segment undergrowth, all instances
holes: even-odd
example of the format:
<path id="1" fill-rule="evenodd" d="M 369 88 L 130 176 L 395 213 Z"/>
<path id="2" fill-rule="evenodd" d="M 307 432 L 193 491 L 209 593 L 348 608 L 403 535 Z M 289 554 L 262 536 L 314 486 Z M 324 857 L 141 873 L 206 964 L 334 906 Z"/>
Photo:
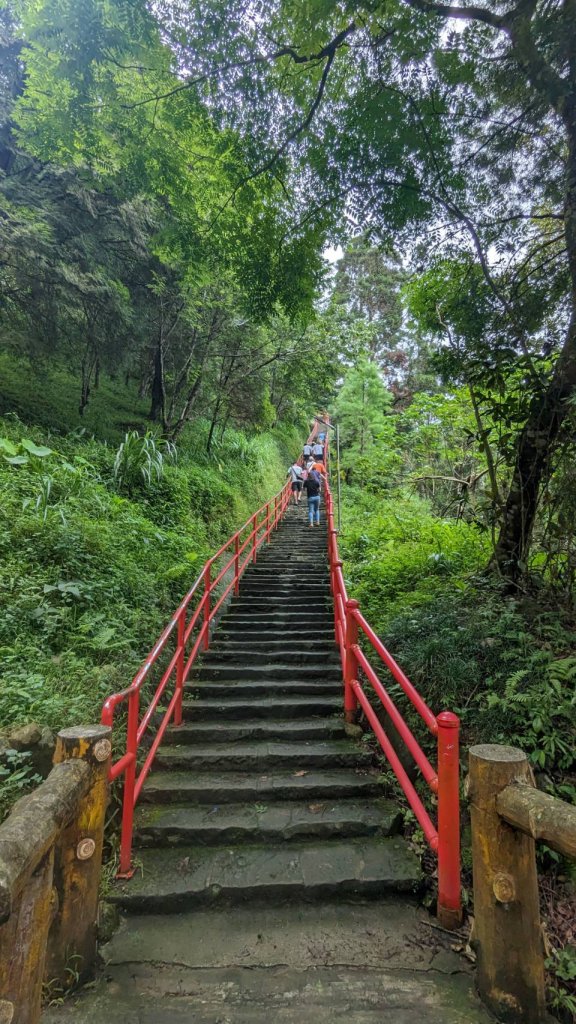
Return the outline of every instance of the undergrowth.
<path id="1" fill-rule="evenodd" d="M 294 437 L 281 432 L 249 437 L 236 430 L 227 431 L 210 458 L 201 447 L 208 425 L 195 424 L 194 441 L 184 435 L 177 454 L 149 434 L 140 442 L 129 434 L 122 449 L 80 431 L 60 435 L 24 424 L 13 415 L 0 421 L 0 724 L 4 727 L 35 720 L 55 729 L 84 721 L 98 721 L 103 698 L 126 684 L 210 553 L 282 485 Z"/>

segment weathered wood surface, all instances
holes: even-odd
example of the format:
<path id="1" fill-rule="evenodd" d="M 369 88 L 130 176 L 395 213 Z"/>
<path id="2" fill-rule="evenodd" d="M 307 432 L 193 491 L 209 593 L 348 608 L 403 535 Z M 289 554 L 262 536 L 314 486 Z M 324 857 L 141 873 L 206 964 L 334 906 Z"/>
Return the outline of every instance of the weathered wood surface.
<path id="1" fill-rule="evenodd" d="M 34 792 L 18 801 L 9 817 L 0 827 L 0 924 L 8 919 L 20 891 L 53 844 L 62 827 L 71 819 L 76 812 L 80 801 L 91 785 L 91 770 L 89 765 L 79 761 L 57 765 L 45 781 Z"/>
<path id="2" fill-rule="evenodd" d="M 477 953 L 477 982 L 481 997 L 499 1020 L 516 1024 L 539 1024 L 547 1020 L 545 1007 L 543 953 L 541 936 L 534 839 L 502 821 L 497 809 L 497 800 L 501 792 L 513 784 L 531 785 L 532 777 L 527 758 L 522 751 L 506 746 L 480 745 L 471 748 L 469 757 L 475 921 L 475 942 Z"/>
<path id="3" fill-rule="evenodd" d="M 90 787 L 80 800 L 73 818 L 57 839 L 54 872 L 54 883 L 57 894 L 57 909 L 49 936 L 46 970 L 47 980 L 56 980 L 63 989 L 70 988 L 79 980 L 86 980 L 92 975 L 96 957 L 98 902 L 106 806 L 108 802 L 108 773 L 111 749 L 109 727 L 99 726 L 89 729 L 68 729 L 59 733 L 54 757 L 56 762 L 88 765 L 90 772 Z"/>
<path id="4" fill-rule="evenodd" d="M 26 887 L 15 902 L 10 919 L 0 929 L 0 1007 L 4 1012 L 4 1019 L 12 1024 L 38 1024 L 40 1017 L 42 989 L 47 939 L 51 918 L 52 887 L 54 850 L 52 846 L 28 877 Z"/>
<path id="5" fill-rule="evenodd" d="M 18 802 L 7 820 L 0 827 L 0 1024 L 36 1024 L 40 1021 L 42 986 L 44 979 L 64 989 L 79 976 L 88 976 L 93 968 L 96 950 L 96 920 L 110 749 L 110 728 L 97 726 L 62 731 L 59 735 L 55 757 L 56 763 L 49 776 L 35 791 Z"/>
<path id="6" fill-rule="evenodd" d="M 553 849 L 567 857 L 576 859 L 576 807 L 523 783 L 515 783 L 505 788 L 497 797 L 496 804 L 498 814 L 508 823 L 536 840 L 542 840 Z"/>

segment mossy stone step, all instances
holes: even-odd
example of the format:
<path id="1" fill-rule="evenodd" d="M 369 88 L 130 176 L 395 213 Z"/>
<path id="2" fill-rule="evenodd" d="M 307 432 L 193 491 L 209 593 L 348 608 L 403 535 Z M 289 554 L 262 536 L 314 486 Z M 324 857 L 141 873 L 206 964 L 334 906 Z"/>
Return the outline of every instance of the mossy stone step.
<path id="1" fill-rule="evenodd" d="M 183 802 L 211 804 L 258 801 L 264 803 L 270 800 L 303 800 L 312 801 L 345 798 L 355 798 L 361 800 L 381 795 L 381 787 L 375 775 L 357 770 L 303 770 L 292 771 L 280 770 L 273 773 L 239 772 L 204 772 L 198 775 L 183 771 L 169 770 L 153 770 L 146 780 L 141 793 L 141 800 L 145 802 L 164 803 L 179 803 Z"/>
<path id="2" fill-rule="evenodd" d="M 265 740 L 239 741 L 232 747 L 226 743 L 179 745 L 166 745 L 158 750 L 155 763 L 161 767 L 186 767 L 193 771 L 213 770 L 226 771 L 252 770 L 266 772 L 285 769 L 334 768 L 340 767 L 369 766 L 372 759 L 371 751 L 359 749 L 352 741 L 345 740 L 321 740 L 299 741 Z"/>
<path id="3" fill-rule="evenodd" d="M 223 690 L 221 684 L 215 684 L 207 689 L 217 693 L 213 696 L 205 695 L 205 687 L 199 687 L 198 692 L 202 695 L 197 699 L 183 702 L 183 719 L 197 721 L 208 720 L 212 722 L 232 716 L 235 720 L 246 719 L 298 719 L 313 715 L 335 715 L 342 712 L 342 696 L 330 688 L 329 692 L 311 693 L 306 694 L 296 693 L 289 695 L 280 691 L 271 697 L 268 691 L 256 701 L 253 700 L 253 690 L 244 696 L 233 696 L 239 691 L 236 683 L 233 692 Z"/>
<path id="4" fill-rule="evenodd" d="M 331 840 L 218 848 L 191 846 L 139 850 L 141 869 L 129 882 L 120 881 L 113 885 L 108 898 L 123 907 L 141 912 L 177 912 L 191 906 L 223 901 L 238 902 L 257 898 L 292 899 L 319 899 L 334 894 L 356 896 L 381 896 L 390 891 L 413 892 L 421 883 L 421 872 L 417 858 L 402 838 L 396 836 L 388 838 L 336 839 Z"/>
<path id="5" fill-rule="evenodd" d="M 137 809 L 135 824 L 135 843 L 140 846 L 166 846 L 171 844 L 208 845 L 243 842 L 255 844 L 288 841 L 296 841 L 311 837 L 325 839 L 333 837 L 388 836 L 398 831 L 401 815 L 395 804 L 383 798 L 366 802 L 351 800 L 312 802 L 298 802 L 284 801 L 266 805 L 261 803 L 201 805 L 174 804 L 157 806 L 144 805 Z"/>
<path id="6" fill-rule="evenodd" d="M 210 672 L 211 679 L 186 684 L 184 692 L 186 696 L 194 695 L 199 698 L 214 697 L 235 697 L 250 698 L 257 701 L 264 698 L 292 694 L 296 696 L 309 695 L 319 697 L 324 695 L 335 697 L 342 692 L 341 676 L 327 681 L 319 671 L 311 678 L 305 676 L 298 678 L 297 670 L 291 669 L 291 678 L 277 678 L 276 671 L 268 669 L 263 678 L 244 678 L 251 673 L 244 671 L 241 678 L 230 674 L 230 669 L 224 666 L 220 670 Z"/>
<path id="7" fill-rule="evenodd" d="M 221 644 L 225 645 L 233 642 L 241 646 L 254 644 L 271 645 L 274 650 L 277 643 L 290 646 L 304 642 L 314 642 L 320 644 L 325 648 L 334 647 L 335 641 L 333 629 L 316 629 L 304 626 L 300 629 L 287 628 L 283 629 L 275 628 L 271 629 L 266 626 L 261 627 L 261 636 L 256 635 L 253 629 L 242 628 L 242 623 L 236 628 L 232 628 L 232 623 L 230 622 L 217 631 L 212 647 L 212 651 Z"/>
<path id="8" fill-rule="evenodd" d="M 222 664 L 247 665 L 277 665 L 332 666 L 340 667 L 340 662 L 333 642 L 308 646 L 302 643 L 291 645 L 287 642 L 273 642 L 263 639 L 250 645 L 240 646 L 232 640 L 216 642 L 212 647 L 209 654 L 204 657 L 202 663 L 202 671 L 206 667 Z"/>
<path id="9" fill-rule="evenodd" d="M 186 743 L 225 742 L 230 745 L 242 740 L 267 739 L 297 740 L 338 738 L 345 736 L 343 715 L 330 718 L 325 715 L 309 718 L 273 718 L 269 716 L 275 710 L 274 704 L 266 717 L 231 720 L 219 716 L 207 721 L 186 721 L 181 726 L 170 726 L 165 734 L 165 744 Z"/>
<path id="10" fill-rule="evenodd" d="M 203 681 L 211 680 L 236 681 L 240 682 L 259 681 L 267 685 L 284 681 L 290 681 L 298 683 L 313 682 L 319 685 L 341 682 L 342 678 L 341 665 L 334 660 L 334 664 L 305 664 L 275 663 L 272 671 L 268 664 L 242 665 L 210 662 L 206 659 L 201 665 L 199 671 L 199 678 Z"/>

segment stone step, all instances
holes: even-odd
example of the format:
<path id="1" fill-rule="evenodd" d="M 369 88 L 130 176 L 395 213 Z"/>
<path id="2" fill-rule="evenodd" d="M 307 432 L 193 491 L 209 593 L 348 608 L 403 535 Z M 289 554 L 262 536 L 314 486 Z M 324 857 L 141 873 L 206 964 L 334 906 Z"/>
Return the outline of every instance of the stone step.
<path id="1" fill-rule="evenodd" d="M 154 763 L 163 768 L 185 768 L 192 772 L 211 771 L 217 770 L 224 772 L 251 771 L 269 773 L 279 770 L 305 770 L 315 768 L 334 769 L 338 768 L 369 767 L 372 762 L 372 752 L 346 739 L 302 740 L 293 742 L 278 740 L 244 740 L 236 742 L 232 748 L 226 743 L 179 745 L 160 746 Z"/>
<path id="2" fill-rule="evenodd" d="M 306 567 L 300 563 L 296 563 L 292 555 L 283 560 L 273 562 L 269 559 L 262 559 L 248 569 L 243 577 L 245 580 L 257 577 L 270 575 L 277 578 L 279 573 L 288 578 L 302 576 L 311 581 L 325 582 L 329 581 L 329 570 L 327 565 L 320 568 L 318 565 Z"/>
<path id="3" fill-rule="evenodd" d="M 204 696 L 205 688 L 201 687 L 198 692 L 202 694 L 197 700 L 183 701 L 183 717 L 187 720 L 208 720 L 217 722 L 230 718 L 236 720 L 254 719 L 273 720 L 282 719 L 305 720 L 312 715 L 316 716 L 341 714 L 343 705 L 341 689 L 334 693 L 331 686 L 328 693 L 323 692 L 304 694 L 276 691 L 273 697 L 269 695 L 269 687 L 263 695 L 258 688 L 259 699 L 255 702 L 253 689 L 243 696 L 231 696 L 229 691 L 223 693 L 220 683 L 216 685 L 216 696 Z M 213 685 L 211 692 L 215 689 Z"/>
<path id="4" fill-rule="evenodd" d="M 287 610 L 273 610 L 267 616 L 263 610 L 253 610 L 249 611 L 239 606 L 220 621 L 218 629 L 226 633 L 231 625 L 235 628 L 240 626 L 252 630 L 256 628 L 267 630 L 285 631 L 307 629 L 332 631 L 334 627 L 334 618 L 331 610 L 325 609 L 314 609 L 314 615 L 309 612 L 291 612 Z"/>
<path id="5" fill-rule="evenodd" d="M 267 563 L 257 564 L 247 571 L 243 578 L 245 582 L 257 580 L 284 581 L 289 583 L 297 581 L 303 581 L 325 586 L 329 584 L 330 576 L 327 568 L 320 571 L 312 571 L 310 567 L 305 564 L 295 566 L 290 559 L 280 565 L 271 565 Z"/>
<path id="6" fill-rule="evenodd" d="M 286 577 L 284 570 L 278 570 L 278 573 L 260 574 L 251 574 L 250 578 L 242 580 L 240 588 L 241 594 L 245 594 L 251 589 L 258 588 L 276 593 L 291 592 L 297 588 L 307 592 L 330 592 L 330 583 L 328 579 L 316 580 L 310 580 L 302 574 L 294 574 Z"/>
<path id="7" fill-rule="evenodd" d="M 315 602 L 323 602 L 330 599 L 330 590 L 326 585 L 313 586 L 297 583 L 290 586 L 278 583 L 272 583 L 252 582 L 254 583 L 241 584 L 240 597 L 244 600 L 261 597 L 276 603 L 293 602 L 297 599 L 302 603 L 306 602 L 309 606 Z"/>
<path id="8" fill-rule="evenodd" d="M 334 664 L 322 665 L 298 665 L 277 663 L 272 669 L 266 664 L 243 665 L 225 664 L 215 664 L 204 661 L 199 670 L 201 680 L 250 681 L 254 680 L 267 681 L 291 680 L 297 682 L 312 681 L 316 683 L 340 682 L 342 677 L 340 665 L 334 659 Z"/>
<path id="9" fill-rule="evenodd" d="M 231 746 L 239 740 L 268 739 L 296 740 L 341 738 L 345 735 L 343 714 L 332 717 L 321 716 L 308 718 L 245 718 L 239 721 L 215 716 L 213 720 L 195 721 L 192 704 L 190 719 L 179 726 L 170 726 L 165 734 L 165 743 L 187 743 L 225 742 Z M 268 714 L 275 711 L 273 703 Z"/>
<path id="10" fill-rule="evenodd" d="M 362 800 L 381 796 L 382 789 L 375 774 L 347 769 L 337 770 L 299 770 L 294 772 L 280 771 L 270 774 L 241 771 L 235 773 L 207 772 L 194 776 L 187 772 L 155 769 L 147 778 L 142 789 L 141 800 L 148 803 L 179 803 L 210 804 L 277 801 L 282 800 L 305 800 L 310 802 L 346 798 Z"/>
<path id="11" fill-rule="evenodd" d="M 282 604 L 286 601 L 291 601 L 296 598 L 312 605 L 316 602 L 323 602 L 330 598 L 330 590 L 326 585 L 312 586 L 298 582 L 291 585 L 272 583 L 254 582 L 249 584 L 242 584 L 240 593 L 243 600 L 254 598 L 263 597 L 275 603 Z"/>
<path id="12" fill-rule="evenodd" d="M 263 610 L 266 615 L 272 618 L 298 614 L 309 618 L 313 615 L 328 615 L 332 608 L 332 594 L 327 590 L 325 599 L 317 602 L 309 602 L 300 597 L 296 600 L 291 598 L 278 604 L 273 603 L 267 598 L 257 597 L 253 595 L 247 595 L 233 599 L 226 614 L 237 612 L 252 614 L 255 609 Z"/>
<path id="13" fill-rule="evenodd" d="M 137 846 L 198 845 L 232 844 L 245 842 L 254 844 L 295 841 L 311 838 L 328 839 L 332 837 L 388 836 L 397 833 L 402 814 L 393 802 L 382 798 L 368 802 L 329 800 L 323 803 L 312 803 L 284 801 L 267 805 L 260 803 L 189 806 L 185 804 L 162 805 L 158 806 L 144 805 L 137 809 L 134 835 Z"/>
<path id="14" fill-rule="evenodd" d="M 342 680 L 327 680 L 320 676 L 310 679 L 304 678 L 278 679 L 269 673 L 261 679 L 230 679 L 225 676 L 197 683 L 187 683 L 184 688 L 187 701 L 192 696 L 203 698 L 211 697 L 226 701 L 230 696 L 260 703 L 263 698 L 269 697 L 274 698 L 289 694 L 295 697 L 311 696 L 321 699 L 327 697 L 336 698 L 342 694 Z"/>
<path id="15" fill-rule="evenodd" d="M 243 664 L 253 656 L 255 664 L 259 660 L 256 656 L 262 653 L 268 657 L 268 663 L 282 662 L 289 663 L 294 659 L 299 663 L 306 660 L 310 654 L 309 663 L 315 664 L 319 659 L 311 656 L 321 654 L 325 663 L 332 660 L 339 665 L 338 654 L 333 637 L 313 640 L 306 634 L 295 632 L 287 640 L 283 634 L 276 637 L 266 634 L 255 633 L 239 639 L 236 635 L 218 635 L 211 646 L 209 659 L 220 660 L 220 655 L 228 661 L 230 656 L 235 657 Z"/>
<path id="16" fill-rule="evenodd" d="M 282 629 L 278 628 L 270 629 L 264 624 L 261 629 L 249 629 L 241 624 L 241 628 L 232 628 L 232 623 L 227 623 L 225 628 L 220 627 L 215 635 L 213 649 L 221 643 L 226 644 L 233 642 L 239 645 L 250 645 L 255 644 L 270 645 L 273 650 L 276 643 L 286 644 L 290 646 L 304 642 L 309 643 L 321 644 L 326 649 L 335 645 L 334 629 L 298 628 Z"/>
<path id="17" fill-rule="evenodd" d="M 324 608 L 315 608 L 312 614 L 309 609 L 301 611 L 275 608 L 270 610 L 269 614 L 262 608 L 251 608 L 251 609 L 238 605 L 221 620 L 218 629 L 226 632 L 230 626 L 242 626 L 247 629 L 278 630 L 298 630 L 306 628 L 329 630 L 334 630 L 334 618 L 331 610 Z"/>
<path id="18" fill-rule="evenodd" d="M 281 641 L 274 642 L 266 640 L 246 646 L 241 646 L 233 640 L 228 642 L 216 641 L 207 654 L 203 656 L 201 672 L 204 676 L 204 668 L 231 663 L 238 666 L 247 665 L 257 666 L 262 665 L 301 665 L 310 667 L 327 665 L 331 667 L 341 665 L 333 642 L 326 644 L 303 644 L 301 640 L 294 646 Z"/>
<path id="19" fill-rule="evenodd" d="M 149 849 L 138 851 L 142 869 L 128 881 L 119 881 L 111 887 L 108 899 L 128 909 L 144 912 L 179 912 L 187 907 L 224 901 L 235 902 L 258 899 L 320 899 L 331 895 L 380 896 L 394 891 L 410 892 L 419 888 L 421 873 L 417 858 L 402 838 L 395 836 L 390 838 L 366 838 L 230 847 L 223 849 L 195 846 Z"/>
<path id="20" fill-rule="evenodd" d="M 246 595 L 242 601 L 241 610 L 243 615 L 250 614 L 264 615 L 267 621 L 271 621 L 276 616 L 307 618 L 309 622 L 318 619 L 324 619 L 332 614 L 332 598 L 328 595 L 320 600 L 307 601 L 303 599 L 301 595 L 284 599 L 279 609 L 276 605 L 272 611 L 271 607 L 274 603 L 270 597 L 250 595 Z"/>

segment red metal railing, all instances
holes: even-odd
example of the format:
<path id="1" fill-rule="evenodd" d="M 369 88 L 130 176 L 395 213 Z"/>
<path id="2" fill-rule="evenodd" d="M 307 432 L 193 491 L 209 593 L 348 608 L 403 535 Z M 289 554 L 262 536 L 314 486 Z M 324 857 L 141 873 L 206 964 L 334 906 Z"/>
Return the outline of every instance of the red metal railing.
<path id="1" fill-rule="evenodd" d="M 444 927 L 457 927 L 461 919 L 459 796 L 459 718 L 447 710 L 435 716 L 361 613 L 358 601 L 348 599 L 338 548 L 337 533 L 334 523 L 333 499 L 327 474 L 325 486 L 325 501 L 328 524 L 328 548 L 336 641 L 339 648 L 343 672 L 345 717 L 352 722 L 361 707 L 398 781 L 431 849 L 438 857 L 438 917 Z M 374 658 L 383 664 L 437 740 L 437 769 L 433 767 L 392 698 L 383 684 L 361 644 L 361 640 Z M 415 762 L 428 786 L 437 799 L 437 827 L 433 822 L 384 729 L 375 709 L 364 689 L 366 682 L 371 687 Z M 316 426 L 312 438 L 319 431 Z M 325 451 L 328 455 L 328 437 Z"/>
<path id="2" fill-rule="evenodd" d="M 181 724 L 184 686 L 200 650 L 208 650 L 210 642 L 210 626 L 230 593 L 238 594 L 240 580 L 249 563 L 256 562 L 258 550 L 263 543 L 269 543 L 271 534 L 278 526 L 290 499 L 290 485 L 286 484 L 276 496 L 263 506 L 209 559 L 129 686 L 124 690 L 109 697 L 103 707 L 101 719 L 103 724 L 112 726 L 116 709 L 121 705 L 127 704 L 125 753 L 111 766 L 110 780 L 124 776 L 124 787 L 120 850 L 119 877 L 129 878 L 133 872 L 131 863 L 134 809 L 159 746 L 170 723 Z M 140 706 L 144 683 L 152 684 L 155 670 L 159 676 L 154 692 L 142 715 Z M 146 746 L 147 735 L 153 725 L 154 734 L 150 744 Z M 139 750 L 143 751 L 142 764 L 137 763 Z"/>

